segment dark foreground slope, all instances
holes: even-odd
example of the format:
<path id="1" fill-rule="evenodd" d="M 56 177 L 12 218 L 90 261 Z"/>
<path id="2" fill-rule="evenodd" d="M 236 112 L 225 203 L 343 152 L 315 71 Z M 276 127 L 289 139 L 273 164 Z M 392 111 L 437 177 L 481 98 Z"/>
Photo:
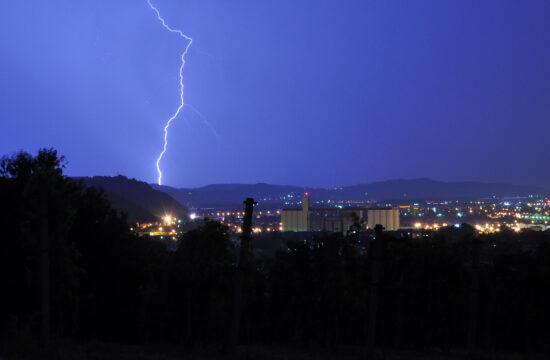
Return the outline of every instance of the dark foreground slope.
<path id="1" fill-rule="evenodd" d="M 150 185 L 144 182 L 133 179 L 129 179 L 121 175 L 114 177 L 99 176 L 80 178 L 86 186 L 98 187 L 103 189 L 113 208 L 123 211 L 128 215 L 128 222 L 145 221 L 151 221 L 168 214 L 181 218 L 185 216 L 186 210 L 181 204 L 166 193 L 153 189 Z"/>
<path id="2" fill-rule="evenodd" d="M 55 150 L 41 150 L 36 158 L 23 153 L 4 160 L 5 170 L 0 176 L 1 235 L 0 240 L 0 359 L 188 359 L 212 358 L 223 348 L 235 328 L 240 351 L 235 359 L 442 359 L 464 358 L 469 347 L 470 359 L 502 359 L 519 352 L 518 359 L 531 359 L 550 354 L 550 307 L 550 232 L 507 230 L 485 234 L 466 224 L 417 233 L 381 231 L 318 234 L 307 241 L 286 241 L 280 232 L 272 232 L 273 241 L 284 245 L 272 254 L 261 254 L 247 247 L 249 266 L 237 266 L 237 246 L 226 224 L 205 220 L 201 225 L 180 235 L 177 241 L 137 235 L 94 187 L 83 190 L 62 174 L 63 168 Z M 250 247 L 258 248 L 262 243 L 255 233 Z M 232 319 L 240 319 L 240 325 L 234 328 Z M 373 356 L 368 357 L 367 343 Z"/>
<path id="3" fill-rule="evenodd" d="M 242 203 L 243 199 L 250 196 L 263 203 L 278 205 L 285 205 L 286 202 L 298 199 L 306 192 L 310 194 L 313 200 L 329 200 L 333 201 L 362 200 L 378 201 L 387 200 L 459 199 L 479 199 L 495 197 L 522 197 L 533 195 L 548 194 L 547 190 L 539 187 L 492 183 L 470 182 L 446 182 L 427 179 L 416 179 L 412 180 L 392 180 L 327 189 L 306 187 L 264 184 L 220 184 L 210 185 L 198 188 L 176 188 L 165 186 L 151 185 L 156 189 L 160 190 L 168 194 L 185 206 L 193 206 L 200 207 L 234 205 Z"/>

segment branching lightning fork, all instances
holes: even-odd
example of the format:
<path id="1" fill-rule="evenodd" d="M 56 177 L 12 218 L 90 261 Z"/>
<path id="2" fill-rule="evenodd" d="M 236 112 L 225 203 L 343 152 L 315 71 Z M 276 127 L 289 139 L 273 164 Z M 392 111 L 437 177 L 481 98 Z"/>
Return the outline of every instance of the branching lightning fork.
<path id="1" fill-rule="evenodd" d="M 147 1 L 151 9 L 155 11 L 158 19 L 162 24 L 164 28 L 173 33 L 177 34 L 188 42 L 181 56 L 181 65 L 179 69 L 180 100 L 180 103 L 176 111 L 172 117 L 168 120 L 164 128 L 164 140 L 163 149 L 156 161 L 156 166 L 158 174 L 158 184 L 161 185 L 162 177 L 162 172 L 160 168 L 160 162 L 166 152 L 167 148 L 168 130 L 170 126 L 172 121 L 177 117 L 184 106 L 184 96 L 183 73 L 183 69 L 185 65 L 185 57 L 191 45 L 193 40 L 189 36 L 185 35 L 182 31 L 177 29 L 173 29 L 166 24 L 164 19 L 162 18 L 158 9 L 152 4 L 150 0 Z"/>

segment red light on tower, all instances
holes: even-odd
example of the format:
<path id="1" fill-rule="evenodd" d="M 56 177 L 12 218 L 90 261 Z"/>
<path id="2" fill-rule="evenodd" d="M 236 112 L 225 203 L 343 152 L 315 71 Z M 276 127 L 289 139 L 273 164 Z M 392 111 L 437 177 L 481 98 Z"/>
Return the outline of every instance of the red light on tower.
<path id="1" fill-rule="evenodd" d="M 307 192 L 306 191 L 304 195 L 306 196 L 309 196 L 309 193 Z"/>

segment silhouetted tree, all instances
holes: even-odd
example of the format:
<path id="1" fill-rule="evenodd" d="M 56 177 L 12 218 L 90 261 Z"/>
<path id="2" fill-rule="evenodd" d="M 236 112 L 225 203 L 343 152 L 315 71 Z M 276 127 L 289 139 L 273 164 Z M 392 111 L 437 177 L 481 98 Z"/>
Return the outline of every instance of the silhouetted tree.
<path id="1" fill-rule="evenodd" d="M 43 340 L 47 343 L 50 336 L 50 317 L 54 320 L 52 325 L 56 334 L 63 334 L 75 329 L 77 312 L 77 277 L 76 254 L 68 239 L 68 233 L 75 216 L 71 204 L 78 195 L 79 186 L 63 176 L 64 158 L 58 156 L 54 149 L 41 149 L 35 157 L 23 152 L 7 157 L 3 157 L 0 163 L 0 201 L 3 215 L 0 219 L 3 232 L 0 256 L 0 273 L 2 277 L 2 283 L 8 286 L 3 293 L 0 318 L 3 330 L 19 338 L 32 337 L 40 324 Z"/>
<path id="2" fill-rule="evenodd" d="M 336 350 L 342 345 L 357 345 L 364 348 L 440 349 L 447 354 L 456 348 L 483 351 L 512 350 L 527 353 L 550 351 L 550 309 L 550 232 L 512 232 L 505 229 L 493 234 L 479 234 L 466 224 L 411 235 L 404 232 L 364 231 L 362 222 L 356 218 L 347 234 L 318 234 L 309 240 L 289 241 L 286 247 L 267 257 L 251 251 L 247 277 L 243 281 L 244 291 L 240 334 L 243 342 L 289 344 L 314 348 L 321 346 Z M 115 342 L 164 342 L 185 344 L 194 349 L 199 344 L 221 344 L 229 329 L 235 281 L 235 247 L 227 226 L 207 219 L 202 226 L 185 232 L 176 243 L 132 234 L 124 215 L 112 209 L 101 190 L 89 188 L 63 175 L 64 160 L 54 149 L 41 149 L 36 156 L 20 153 L 0 160 L 0 205 L 2 209 L 0 248 L 0 345 L 23 349 L 40 337 L 94 339 Z M 277 244 L 285 244 L 281 234 L 269 233 Z"/>

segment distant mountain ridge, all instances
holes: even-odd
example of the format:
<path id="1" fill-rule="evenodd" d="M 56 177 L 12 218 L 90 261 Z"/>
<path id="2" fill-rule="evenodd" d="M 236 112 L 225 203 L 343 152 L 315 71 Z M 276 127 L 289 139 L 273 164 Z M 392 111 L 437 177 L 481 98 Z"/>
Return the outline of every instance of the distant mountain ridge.
<path id="1" fill-rule="evenodd" d="M 154 189 L 147 183 L 119 175 L 115 177 L 99 176 L 74 178 L 83 181 L 84 185 L 92 187 L 102 188 L 112 207 L 127 214 L 129 223 L 140 222 L 154 221 L 167 214 L 180 218 L 186 217 L 187 211 L 178 201 L 174 199 L 167 193 Z"/>
<path id="2" fill-rule="evenodd" d="M 241 204 L 246 197 L 253 197 L 260 202 L 274 204 L 283 204 L 288 199 L 295 199 L 302 196 L 306 191 L 310 194 L 313 200 L 329 200 L 333 201 L 360 200 L 380 201 L 387 200 L 467 199 L 480 199 L 494 197 L 523 197 L 531 195 L 541 195 L 550 193 L 548 190 L 539 187 L 494 183 L 472 182 L 447 182 L 428 179 L 419 179 L 409 180 L 397 179 L 328 189 L 320 188 L 265 184 L 267 183 L 249 184 L 219 184 L 209 185 L 197 188 L 177 188 L 166 186 L 152 185 L 152 187 L 168 194 L 185 206 L 190 207 L 206 207 L 236 205 Z"/>

